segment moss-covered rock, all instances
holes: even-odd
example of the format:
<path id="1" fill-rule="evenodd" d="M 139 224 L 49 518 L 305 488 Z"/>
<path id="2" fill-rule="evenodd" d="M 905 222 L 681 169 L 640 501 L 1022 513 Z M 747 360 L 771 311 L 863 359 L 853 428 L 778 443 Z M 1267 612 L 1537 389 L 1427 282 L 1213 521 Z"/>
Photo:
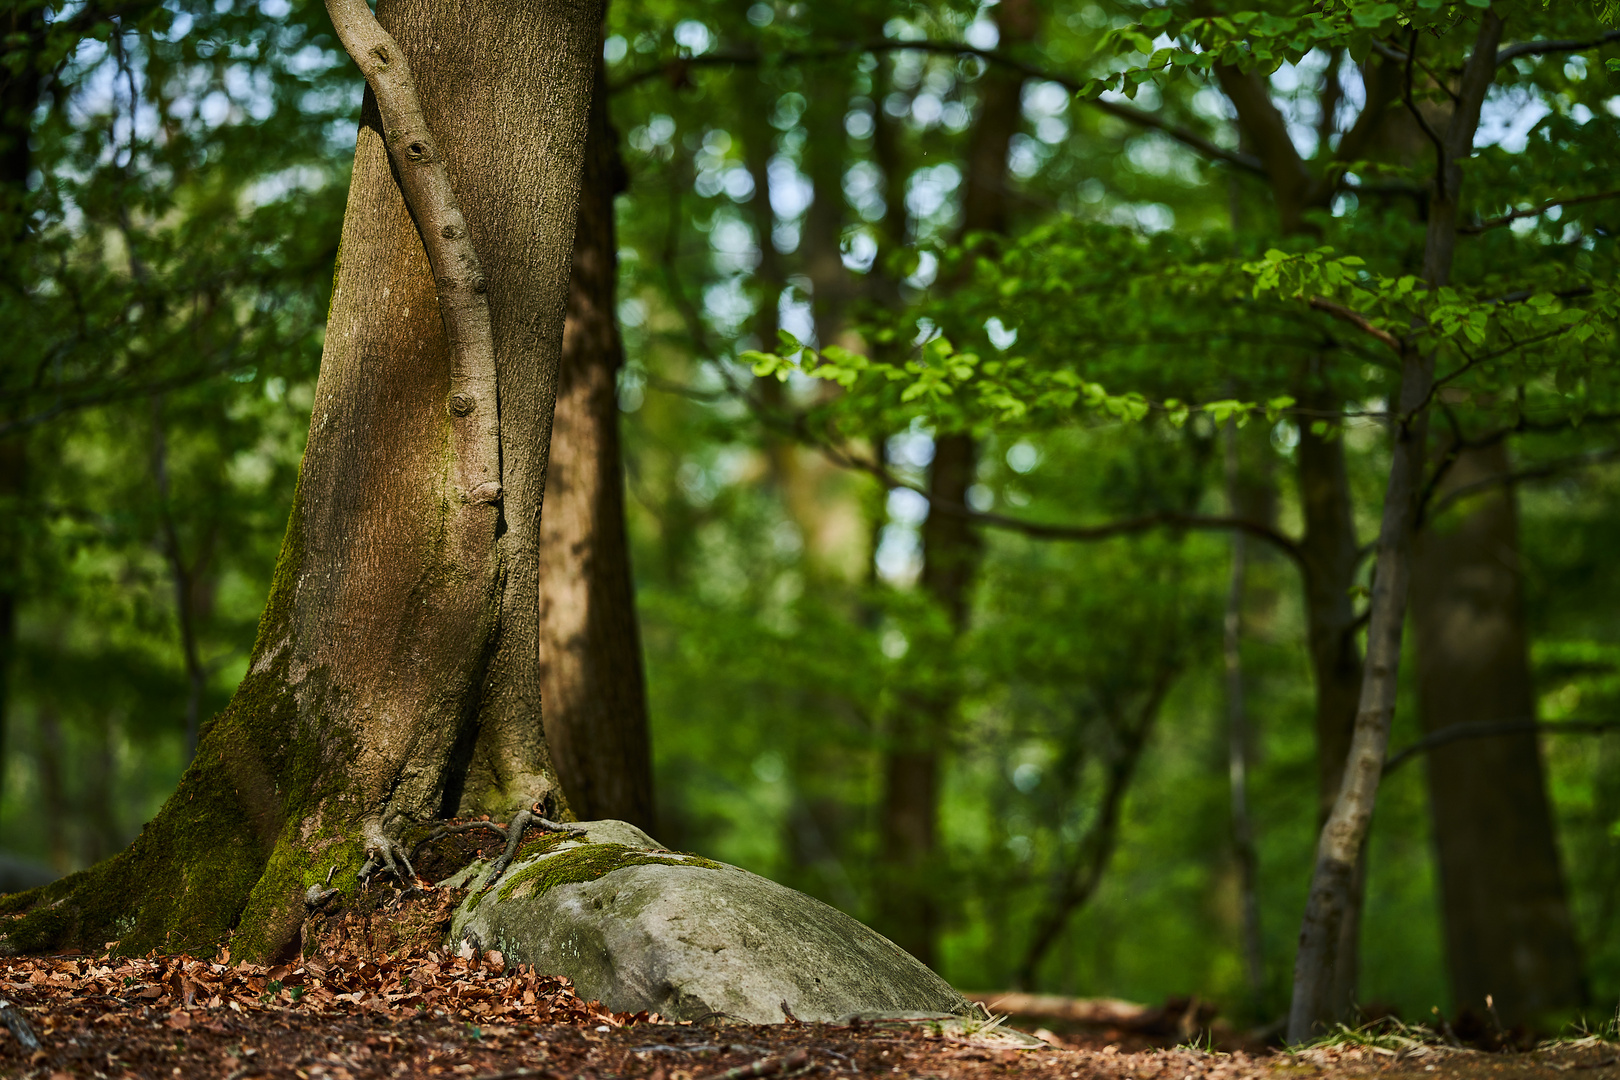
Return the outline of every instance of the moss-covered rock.
<path id="1" fill-rule="evenodd" d="M 569 976 L 581 993 L 619 1011 L 653 1011 L 675 1020 L 693 1020 L 720 1012 L 755 1024 L 784 1021 L 783 1003 L 797 1019 L 824 1022 L 859 1013 L 973 1014 L 971 1006 L 943 980 L 900 948 L 852 918 L 812 898 L 735 867 L 665 849 L 623 822 L 588 822 L 584 837 L 553 841 L 548 849 L 516 862 L 501 878 L 470 896 L 457 911 L 451 934 L 480 948 L 498 948 L 510 962 L 532 963 L 541 972 Z M 446 884 L 469 885 L 480 881 L 488 866 L 477 862 Z"/>

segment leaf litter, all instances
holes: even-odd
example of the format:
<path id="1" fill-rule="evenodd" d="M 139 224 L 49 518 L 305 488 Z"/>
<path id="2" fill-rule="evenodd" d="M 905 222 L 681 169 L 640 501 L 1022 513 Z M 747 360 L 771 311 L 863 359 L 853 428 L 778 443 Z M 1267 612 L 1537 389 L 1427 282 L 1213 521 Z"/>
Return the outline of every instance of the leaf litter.
<path id="1" fill-rule="evenodd" d="M 99 1077 L 342 1080 L 442 1077 L 504 1080 L 530 1076 L 559 1080 L 739 1080 L 746 1077 L 927 1077 L 945 1080 L 1016 1077 L 1068 1080 L 1345 1080 L 1358 1077 L 1410 1080 L 1620 1079 L 1615 1043 L 1592 1038 L 1518 1054 L 1492 1054 L 1427 1047 L 1322 1046 L 1299 1052 L 1219 1053 L 1184 1047 L 1128 1050 L 1097 1037 L 1040 1034 L 1044 1047 L 1009 1048 L 987 1025 L 982 1038 L 931 1026 L 888 1023 L 741 1025 L 719 1015 L 699 1024 L 669 1024 L 656 1015 L 619 1013 L 581 997 L 568 980 L 509 963 L 498 951 L 454 950 L 443 944 L 461 891 L 432 888 L 408 892 L 372 887 L 348 910 L 315 913 L 306 921 L 297 958 L 273 966 L 233 961 L 227 949 L 211 959 L 180 955 L 118 956 L 112 941 L 106 954 L 0 958 L 0 1076 L 48 1080 Z"/>

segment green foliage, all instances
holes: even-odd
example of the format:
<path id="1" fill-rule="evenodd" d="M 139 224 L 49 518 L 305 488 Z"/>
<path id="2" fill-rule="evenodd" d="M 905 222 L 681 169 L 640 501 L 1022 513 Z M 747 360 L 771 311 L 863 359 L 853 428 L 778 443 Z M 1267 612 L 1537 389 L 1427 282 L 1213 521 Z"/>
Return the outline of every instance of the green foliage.
<path id="1" fill-rule="evenodd" d="M 1056 0 L 1028 42 L 990 39 L 998 8 L 964 3 L 653 2 L 612 7 L 604 55 L 631 186 L 619 204 L 627 480 L 665 842 L 745 865 L 871 918 L 887 881 L 880 823 L 886 757 L 917 700 L 958 699 L 942 751 L 941 853 L 923 872 L 943 907 L 942 973 L 969 988 L 1004 986 L 1101 812 L 1108 772 L 1136 733 L 1144 746 L 1105 874 L 1035 971 L 1039 989 L 1152 1000 L 1194 992 L 1258 1022 L 1281 1009 L 1315 836 L 1313 707 L 1296 570 L 1252 541 L 1243 640 L 1267 985 L 1252 994 L 1239 964 L 1240 905 L 1229 828 L 1220 629 L 1232 541 L 1221 533 L 1160 531 L 1071 546 L 987 529 L 963 633 L 920 586 L 925 506 L 835 462 L 859 457 L 925 489 L 936 436 L 965 431 L 977 440 L 971 506 L 1037 525 L 1227 512 L 1217 432 L 1236 423 L 1241 471 L 1281 531 L 1298 534 L 1302 503 L 1293 481 L 1302 429 L 1341 439 L 1362 541 L 1376 528 L 1398 354 L 1380 334 L 1437 361 L 1436 428 L 1467 438 L 1511 437 L 1516 457 L 1559 478 L 1519 489 L 1528 610 L 1544 717 L 1597 716 L 1612 705 L 1620 644 L 1611 539 L 1620 517 L 1613 467 L 1554 469 L 1613 441 L 1617 205 L 1604 196 L 1620 169 L 1612 47 L 1518 57 L 1498 70 L 1487 135 L 1464 167 L 1464 235 L 1446 288 L 1420 287 L 1429 145 L 1415 125 L 1339 159 L 1357 105 L 1343 96 L 1323 124 L 1331 73 L 1353 88 L 1385 55 L 1415 48 L 1414 105 L 1443 112 L 1447 99 L 1421 72 L 1458 69 L 1472 43 L 1482 4 L 1434 0 L 1216 5 Z M 187 612 L 202 671 L 201 714 L 214 715 L 242 679 L 254 634 L 276 627 L 286 581 L 272 585 L 310 406 L 359 93 L 315 3 L 131 8 L 122 24 L 51 19 L 36 58 L 54 80 L 29 121 L 36 176 L 10 207 L 0 304 L 0 449 L 22 448 L 21 484 L 0 491 L 0 589 L 19 597 L 0 836 L 6 848 L 77 869 L 122 847 L 175 786 L 192 683 L 180 622 Z M 1422 770 L 1392 777 L 1374 821 L 1362 995 L 1421 1018 L 1446 1001 Z M 1594 993 L 1618 994 L 1616 737 L 1548 740 L 1549 781 Z M 1263 77 L 1308 180 L 1332 189 L 1285 235 L 1268 179 L 1204 154 L 1177 133 L 1244 155 L 1213 68 L 1220 63 Z M 962 234 L 973 127 L 1006 69 L 996 55 L 1063 80 L 1026 79 L 1008 152 L 1006 232 Z M 1512 41 L 1599 38 L 1611 10 L 1499 1 Z M 265 889 L 290 894 L 329 865 L 287 842 Z M 174 883 L 135 882 L 212 934 L 219 911 Z M 275 746 L 276 707 L 251 681 L 239 701 L 261 717 L 248 736 Z M 208 886 L 228 899 L 256 884 L 226 850 Z M 9 931 L 39 944 L 77 932 L 53 914 Z M 1396 716 L 1397 746 L 1420 733 L 1408 686 Z M 193 794 L 238 815 L 221 772 Z M 209 845 L 217 838 L 169 836 L 160 817 L 141 842 Z M 1119 93 L 1161 126 L 1137 125 L 1106 107 Z M 127 932 L 131 947 L 154 945 L 158 915 Z M 7 70 L 36 61 L 8 45 Z M 297 565 L 296 521 L 282 567 Z"/>

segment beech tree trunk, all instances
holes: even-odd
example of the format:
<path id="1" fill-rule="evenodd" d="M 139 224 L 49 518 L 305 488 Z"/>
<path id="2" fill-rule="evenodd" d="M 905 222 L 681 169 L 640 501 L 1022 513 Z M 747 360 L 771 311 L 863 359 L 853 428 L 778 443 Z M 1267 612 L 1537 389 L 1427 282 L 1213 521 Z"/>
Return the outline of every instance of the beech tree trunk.
<path id="1" fill-rule="evenodd" d="M 296 944 L 305 888 L 337 870 L 332 885 L 352 890 L 362 863 L 410 823 L 457 811 L 501 814 L 538 802 L 555 818 L 569 811 L 549 756 L 540 716 L 539 521 L 566 301 L 576 205 L 601 6 L 568 0 L 437 5 L 420 0 L 382 0 L 377 16 L 413 70 L 426 125 L 406 125 L 390 104 L 367 93 L 310 432 L 284 543 L 246 677 L 225 712 L 203 727 L 197 754 L 167 805 L 127 850 L 91 870 L 7 903 L 5 910 L 33 909 L 4 927 L 4 948 L 17 951 L 118 940 L 121 952 L 208 950 L 228 935 L 236 956 L 275 957 Z M 449 341 L 446 320 L 486 300 L 494 360 L 487 372 L 467 370 L 467 340 Z M 443 166 L 461 216 L 436 203 L 408 213 L 400 185 L 421 193 L 425 176 Z M 369 44 L 359 57 L 369 78 L 387 82 L 404 72 L 391 42 Z M 469 240 L 477 259 L 430 271 L 424 240 L 441 256 Z"/>
<path id="2" fill-rule="evenodd" d="M 626 529 L 616 380 L 625 358 L 616 313 L 615 196 L 625 188 L 625 174 L 604 93 L 598 92 L 591 106 L 551 443 L 539 548 L 541 697 L 546 737 L 571 808 L 584 819 L 619 818 L 654 832 L 655 817 L 645 684 Z M 598 88 L 606 84 L 600 59 L 595 76 Z"/>
<path id="3" fill-rule="evenodd" d="M 1582 964 L 1566 897 L 1537 736 L 1527 733 L 1458 740 L 1427 752 L 1427 770 L 1453 1008 L 1485 1016 L 1488 994 L 1502 1022 L 1510 1026 L 1584 1003 Z M 1429 523 L 1416 543 L 1412 597 L 1420 713 L 1426 733 L 1462 724 L 1534 720 L 1536 711 L 1524 619 L 1515 498 L 1510 487 L 1496 487 L 1469 499 L 1457 512 Z M 1437 494 L 1511 471 L 1505 444 L 1462 450 Z"/>

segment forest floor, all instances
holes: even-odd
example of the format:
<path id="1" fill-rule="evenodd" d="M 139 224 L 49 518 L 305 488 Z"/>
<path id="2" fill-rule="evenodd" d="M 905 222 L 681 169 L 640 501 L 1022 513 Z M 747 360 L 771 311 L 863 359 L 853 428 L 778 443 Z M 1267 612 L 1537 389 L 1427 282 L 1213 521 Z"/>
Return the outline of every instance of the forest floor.
<path id="1" fill-rule="evenodd" d="M 751 1077 L 931 1077 L 946 1080 L 1023 1077 L 1048 1080 L 1620 1080 L 1620 1045 L 1592 1037 L 1513 1053 L 1490 1053 L 1445 1045 L 1402 1029 L 1293 1052 L 1254 1047 L 1229 1053 L 1149 1044 L 1141 1033 L 1107 1032 L 1060 1036 L 1040 1030 L 1041 1040 L 1004 1034 L 994 1025 L 949 1028 L 901 1023 L 742 1025 L 726 1022 L 668 1024 L 646 1014 L 618 1014 L 580 998 L 567 981 L 508 964 L 498 952 L 445 951 L 450 915 L 464 893 L 432 888 L 408 894 L 384 887 L 350 909 L 312 914 L 294 960 L 274 967 L 232 962 L 228 949 L 209 960 L 180 956 L 118 957 L 113 941 L 105 954 L 0 959 L 0 1076 L 59 1080 L 96 1077 L 347 1080 L 437 1076 L 489 1080 L 533 1076 L 557 1080 L 739 1080 Z M 459 840 L 443 861 L 462 862 L 476 845 Z M 1199 1015 L 1197 1001 L 1182 1016 Z"/>
<path id="2" fill-rule="evenodd" d="M 558 1080 L 742 1080 L 746 1077 L 933 1077 L 949 1080 L 1023 1077 L 1044 1080 L 1613 1080 L 1620 1077 L 1616 1044 L 1593 1039 L 1549 1045 L 1530 1052 L 1491 1053 L 1418 1043 L 1391 1048 L 1348 1044 L 1303 1050 L 1220 1053 L 1182 1047 L 1129 1050 L 1099 1038 L 1052 1039 L 1044 1048 L 1012 1048 L 999 1034 L 956 1035 L 897 1024 L 763 1026 L 668 1024 L 643 1016 L 617 1015 L 579 998 L 564 980 L 504 968 L 499 956 L 447 956 L 405 948 L 374 960 L 327 956 L 274 968 L 159 957 L 131 960 L 64 956 L 0 961 L 0 1076 L 57 1080 L 96 1077 L 347 1080 L 437 1076 L 486 1080 L 532 1076 Z"/>

